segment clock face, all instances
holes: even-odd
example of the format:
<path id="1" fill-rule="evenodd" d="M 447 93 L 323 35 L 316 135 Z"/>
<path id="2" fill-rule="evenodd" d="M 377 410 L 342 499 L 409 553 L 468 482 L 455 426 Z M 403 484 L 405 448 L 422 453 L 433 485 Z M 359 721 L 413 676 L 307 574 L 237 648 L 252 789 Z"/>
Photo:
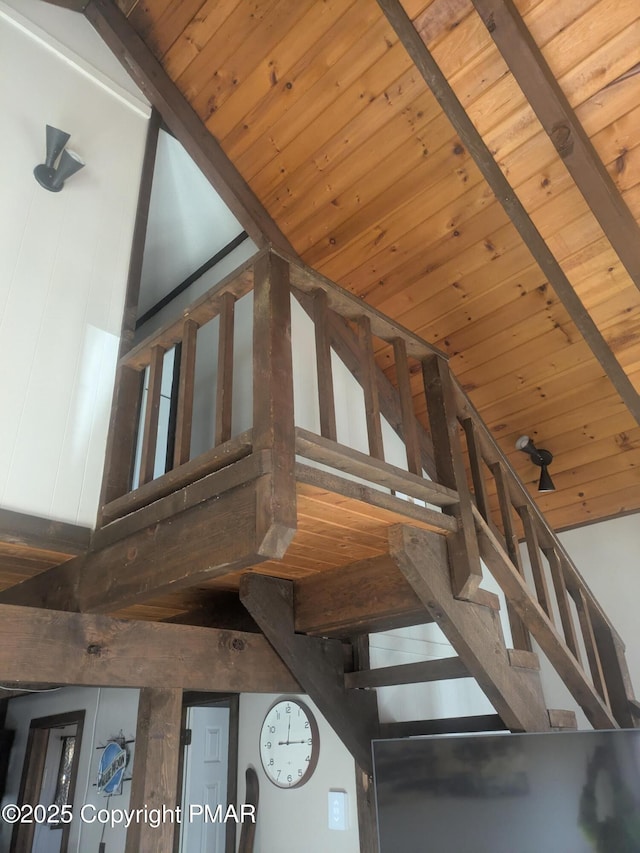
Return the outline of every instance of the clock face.
<path id="1" fill-rule="evenodd" d="M 284 699 L 276 702 L 266 714 L 260 734 L 260 755 L 264 770 L 269 780 L 279 787 L 290 788 L 301 786 L 311 777 L 316 767 L 319 751 L 319 738 L 317 724 L 311 710 L 298 700 Z"/>

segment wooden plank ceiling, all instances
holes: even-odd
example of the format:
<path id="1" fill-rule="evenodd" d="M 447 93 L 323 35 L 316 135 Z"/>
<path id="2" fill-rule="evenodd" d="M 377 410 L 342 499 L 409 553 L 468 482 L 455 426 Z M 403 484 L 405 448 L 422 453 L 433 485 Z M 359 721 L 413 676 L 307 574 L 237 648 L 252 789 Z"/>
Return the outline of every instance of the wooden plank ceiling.
<path id="1" fill-rule="evenodd" d="M 640 426 L 625 406 L 474 163 L 375 0 L 119 0 L 122 9 L 305 262 L 449 353 L 454 371 L 528 486 L 535 492 L 538 471 L 513 443 L 524 432 L 556 455 L 551 471 L 557 490 L 537 500 L 556 529 L 640 509 Z M 640 391 L 640 294 L 526 100 L 471 0 L 405 0 L 404 8 L 631 382 Z M 640 220 L 640 26 L 639 0 L 516 0 L 516 7 L 633 216 Z M 392 375 L 393 352 L 381 345 L 377 357 Z"/>

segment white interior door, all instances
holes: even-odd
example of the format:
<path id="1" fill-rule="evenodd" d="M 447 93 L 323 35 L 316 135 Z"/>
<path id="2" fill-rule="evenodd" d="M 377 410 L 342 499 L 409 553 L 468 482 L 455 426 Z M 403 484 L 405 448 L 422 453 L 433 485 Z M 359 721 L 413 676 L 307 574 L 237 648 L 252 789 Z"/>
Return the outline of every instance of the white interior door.
<path id="1" fill-rule="evenodd" d="M 191 744 L 185 748 L 183 783 L 183 814 L 180 849 L 181 853 L 224 853 L 226 829 L 224 823 L 207 820 L 205 815 L 194 816 L 190 821 L 190 806 L 209 806 L 210 816 L 214 815 L 216 807 L 221 803 L 223 816 L 227 807 L 227 782 L 230 708 L 215 706 L 188 707 L 187 716 L 187 726 L 191 731 Z"/>

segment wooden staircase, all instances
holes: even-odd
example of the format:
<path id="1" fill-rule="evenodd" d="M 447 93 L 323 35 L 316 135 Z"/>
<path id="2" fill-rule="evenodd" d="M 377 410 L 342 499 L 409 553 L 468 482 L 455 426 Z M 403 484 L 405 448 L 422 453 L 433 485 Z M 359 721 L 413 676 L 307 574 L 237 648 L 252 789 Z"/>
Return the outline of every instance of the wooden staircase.
<path id="1" fill-rule="evenodd" d="M 314 700 L 365 771 L 370 771 L 370 739 L 386 731 L 378 719 L 375 691 L 381 685 L 473 677 L 495 707 L 499 719 L 476 722 L 526 732 L 573 724 L 572 714 L 546 710 L 536 648 L 549 660 L 594 728 L 635 726 L 638 718 L 621 639 L 452 374 L 443 354 L 306 267 L 266 249 L 187 309 L 184 315 L 126 353 L 119 363 L 99 522 L 88 553 L 3 593 L 4 602 L 147 618 L 164 606 L 187 621 L 197 592 L 209 606 L 216 598 L 240 600 L 301 685 Z M 367 667 L 366 636 L 372 632 L 431 621 L 438 624 L 455 651 L 454 658 L 375 670 Z M 253 292 L 253 425 L 233 434 L 235 316 L 240 300 Z M 292 345 L 291 296 L 311 317 L 315 352 L 313 384 L 317 387 L 318 431 L 295 423 L 294 374 L 305 368 Z M 191 455 L 201 329 L 218 319 L 212 446 L 196 456 Z M 335 354 L 346 365 L 362 390 L 367 449 L 350 447 L 340 432 L 335 383 Z M 159 435 L 160 386 L 165 355 L 175 356 L 170 435 Z M 480 586 L 487 570 L 500 587 L 507 608 L 513 648 L 508 648 L 500 622 L 498 597 Z M 402 440 L 404 466 L 386 460 L 385 420 Z M 234 627 L 235 608 L 211 606 L 211 626 Z M 384 375 L 376 362 L 377 353 L 393 351 L 394 367 Z M 167 444 L 167 471 L 156 471 L 157 446 Z M 530 571 L 522 563 L 518 541 L 526 541 Z"/>

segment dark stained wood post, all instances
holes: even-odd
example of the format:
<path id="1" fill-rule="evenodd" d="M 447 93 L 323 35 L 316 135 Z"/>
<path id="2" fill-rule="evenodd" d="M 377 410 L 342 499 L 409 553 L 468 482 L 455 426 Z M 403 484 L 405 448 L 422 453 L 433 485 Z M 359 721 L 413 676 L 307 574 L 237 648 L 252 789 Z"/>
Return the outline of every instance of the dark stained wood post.
<path id="1" fill-rule="evenodd" d="M 222 306 L 220 317 L 218 351 L 216 401 L 215 418 L 215 447 L 231 438 L 232 423 L 233 369 L 234 339 L 234 317 L 235 299 L 232 293 L 226 291 L 221 298 Z"/>
<path id="2" fill-rule="evenodd" d="M 549 591 L 542 561 L 541 552 L 536 530 L 529 507 L 525 505 L 518 508 L 518 512 L 522 520 L 527 548 L 538 601 L 549 618 L 554 622 Z"/>
<path id="3" fill-rule="evenodd" d="M 551 576 L 555 592 L 558 609 L 566 643 L 578 662 L 581 662 L 581 658 L 574 624 L 570 607 L 569 597 L 562 569 L 562 565 L 555 548 L 546 548 L 542 549 L 549 564 Z"/>
<path id="4" fill-rule="evenodd" d="M 174 458 L 174 468 L 188 461 L 190 456 L 195 377 L 196 346 L 198 326 L 193 320 L 188 319 L 184 322 L 181 354 L 176 427 Z"/>
<path id="5" fill-rule="evenodd" d="M 458 532 L 447 537 L 453 593 L 459 598 L 471 598 L 482 581 L 482 571 L 473 515 L 472 500 L 466 476 L 466 470 L 461 448 L 455 396 L 448 364 L 439 356 L 431 356 L 423 361 L 422 366 L 427 409 L 433 441 L 437 482 L 457 491 L 459 496 L 459 504 L 449 507 L 445 507 L 443 511 L 456 517 L 460 525 Z"/>
<path id="6" fill-rule="evenodd" d="M 398 388 L 400 399 L 402 419 L 402 432 L 405 445 L 408 471 L 422 477 L 422 457 L 418 433 L 418 423 L 416 419 L 410 383 L 410 376 L 406 345 L 404 339 L 396 338 L 393 342 L 394 355 Z"/>
<path id="7" fill-rule="evenodd" d="M 507 473 L 501 462 L 498 461 L 491 465 L 491 469 L 496 486 L 498 501 L 507 553 L 520 575 L 524 577 L 517 535 L 514 530 L 512 505 L 507 483 Z M 525 625 L 509 602 L 507 602 L 507 609 L 514 648 L 532 652 L 531 639 Z"/>
<path id="8" fill-rule="evenodd" d="M 573 596 L 577 611 L 581 628 L 582 637 L 593 682 L 595 688 L 605 703 L 609 707 L 609 700 L 603 668 L 592 622 L 588 599 L 583 589 L 578 588 L 574 590 Z"/>
<path id="9" fill-rule="evenodd" d="M 262 477 L 258 484 L 256 528 L 260 554 L 282 558 L 296 530 L 295 453 L 295 438 L 289 266 L 287 261 L 275 254 L 268 253 L 257 260 L 254 269 L 253 388 L 253 451 L 269 450 L 272 456 L 272 472 Z"/>
<path id="10" fill-rule="evenodd" d="M 384 460 L 384 450 L 381 427 L 379 396 L 375 375 L 376 365 L 374 357 L 371 324 L 369 317 L 365 315 L 359 318 L 357 330 L 359 343 L 362 354 L 362 384 L 364 395 L 365 411 L 370 455 L 375 458 Z"/>
<path id="11" fill-rule="evenodd" d="M 178 798 L 178 774 L 182 712 L 182 690 L 143 688 L 140 693 L 131 789 L 130 809 L 159 808 L 175 809 Z M 172 853 L 176 823 L 170 820 L 163 820 L 155 830 L 148 822 L 132 822 L 127 832 L 125 853 Z"/>
<path id="12" fill-rule="evenodd" d="M 154 475 L 158 425 L 162 380 L 164 352 L 163 348 L 157 345 L 152 348 L 149 369 L 149 379 L 144 420 L 139 482 L 141 486 L 153 479 Z"/>
<path id="13" fill-rule="evenodd" d="M 337 441 L 337 435 L 331 354 L 327 294 L 319 289 L 314 296 L 313 307 L 318 387 L 319 411 L 321 435 L 333 441 Z"/>
<path id="14" fill-rule="evenodd" d="M 102 508 L 114 500 L 130 491 L 134 460 L 142 392 L 142 380 L 144 374 L 130 367 L 120 367 L 117 372 L 116 383 L 109 426 L 98 522 L 99 527 L 102 522 Z"/>

